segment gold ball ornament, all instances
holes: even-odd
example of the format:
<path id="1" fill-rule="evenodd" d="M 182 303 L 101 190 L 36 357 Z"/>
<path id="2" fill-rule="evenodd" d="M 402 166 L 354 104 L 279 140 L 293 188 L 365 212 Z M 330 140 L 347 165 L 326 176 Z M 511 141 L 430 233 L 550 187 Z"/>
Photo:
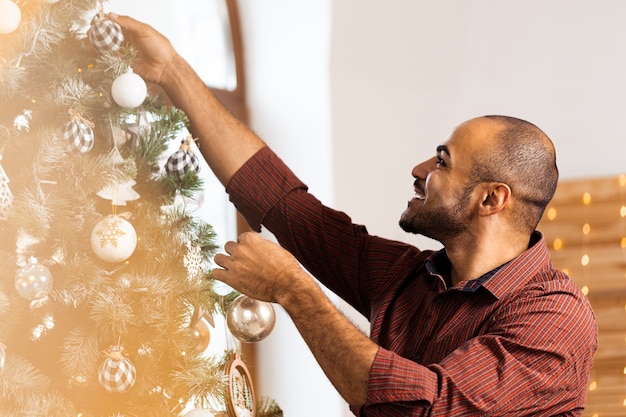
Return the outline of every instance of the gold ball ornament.
<path id="1" fill-rule="evenodd" d="M 36 258 L 31 257 L 25 266 L 18 270 L 15 277 L 15 287 L 18 293 L 24 298 L 30 300 L 37 300 L 46 297 L 51 290 L 53 285 L 53 280 L 52 275 L 48 268 L 38 263 Z"/>
<path id="2" fill-rule="evenodd" d="M 210 324 L 206 317 L 200 316 L 192 325 L 192 333 L 193 337 L 196 342 L 194 349 L 198 352 L 204 352 L 208 348 L 211 339 L 211 335 L 209 325 Z"/>
<path id="3" fill-rule="evenodd" d="M 115 214 L 111 214 L 102 219 L 94 228 L 91 235 L 91 245 L 94 252 L 99 258 L 107 262 L 116 263 L 124 261 L 132 255 L 136 247 L 137 241 L 137 234 L 131 223 L 125 219 Z"/>
<path id="4" fill-rule="evenodd" d="M 232 334 L 239 340 L 243 342 L 252 343 L 260 341 L 266 338 L 272 331 L 274 327 L 276 318 L 274 309 L 271 303 L 266 302 L 254 299 L 245 295 L 239 295 L 231 304 L 228 309 L 226 316 L 227 326 Z"/>

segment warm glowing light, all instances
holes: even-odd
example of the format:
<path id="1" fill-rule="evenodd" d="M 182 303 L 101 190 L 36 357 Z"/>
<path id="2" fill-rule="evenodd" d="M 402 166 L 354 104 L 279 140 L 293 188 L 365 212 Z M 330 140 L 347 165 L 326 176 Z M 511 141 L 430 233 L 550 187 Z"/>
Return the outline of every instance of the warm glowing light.
<path id="1" fill-rule="evenodd" d="M 89 63 L 87 66 L 88 69 L 92 69 L 94 68 L 94 64 L 93 63 Z"/>
<path id="2" fill-rule="evenodd" d="M 547 216 L 548 220 L 554 220 L 557 216 L 557 210 L 554 208 L 549 208 L 547 212 Z"/>
<path id="3" fill-rule="evenodd" d="M 624 206 L 621 206 L 620 211 L 620 216 L 622 217 L 626 217 L 626 205 L 622 205 Z"/>
<path id="4" fill-rule="evenodd" d="M 563 243 L 561 239 L 560 238 L 556 238 L 553 242 L 553 247 L 555 250 L 559 250 L 562 249 L 563 245 Z"/>
<path id="5" fill-rule="evenodd" d="M 591 194 L 587 192 L 583 194 L 583 202 L 585 205 L 589 205 L 591 202 Z"/>
<path id="6" fill-rule="evenodd" d="M 569 275 L 569 270 L 567 268 L 563 268 L 563 272 L 568 275 Z"/>
<path id="7" fill-rule="evenodd" d="M 593 391 L 597 389 L 597 383 L 594 379 L 594 381 L 591 381 L 589 385 L 589 391 Z"/>
<path id="8" fill-rule="evenodd" d="M 626 175 L 624 174 L 623 174 L 619 176 L 619 182 L 620 186 L 626 186 Z"/>
<path id="9" fill-rule="evenodd" d="M 588 235 L 590 233 L 591 229 L 591 227 L 589 223 L 585 223 L 582 230 L 584 235 Z"/>
<path id="10" fill-rule="evenodd" d="M 624 249 L 626 248 L 626 237 L 622 237 L 620 243 L 621 248 Z"/>
<path id="11" fill-rule="evenodd" d="M 589 292 L 589 288 L 588 286 L 583 286 L 581 289 L 581 293 L 582 291 L 583 295 L 587 296 Z"/>
<path id="12" fill-rule="evenodd" d="M 80 73 L 82 73 L 82 68 L 77 68 L 77 72 Z"/>
<path id="13" fill-rule="evenodd" d="M 582 256 L 581 261 L 581 265 L 583 266 L 587 266 L 589 263 L 590 259 L 588 255 L 586 254 Z"/>

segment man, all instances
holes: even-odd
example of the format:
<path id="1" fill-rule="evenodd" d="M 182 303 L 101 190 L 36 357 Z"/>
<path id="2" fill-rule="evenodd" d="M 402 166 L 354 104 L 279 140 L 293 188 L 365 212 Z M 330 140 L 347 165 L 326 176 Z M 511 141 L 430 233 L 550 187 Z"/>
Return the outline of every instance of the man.
<path id="1" fill-rule="evenodd" d="M 365 227 L 353 224 L 348 216 L 322 205 L 262 141 L 224 109 L 166 39 L 148 26 L 127 17 L 111 15 L 123 28 L 127 39 L 138 49 L 140 59 L 134 69 L 148 81 L 159 83 L 173 102 L 189 116 L 192 130 L 207 161 L 253 229 L 268 228 L 286 250 L 252 232 L 242 234 L 236 242 L 228 242 L 214 261 L 223 268 L 214 270 L 214 277 L 255 298 L 278 303 L 287 311 L 326 374 L 357 416 L 462 416 L 497 415 L 524 416 L 580 416 L 584 406 L 587 380 L 597 343 L 596 321 L 587 300 L 567 276 L 553 268 L 546 243 L 535 228 L 554 191 L 558 177 L 552 143 L 540 129 L 526 121 L 504 116 L 479 117 L 460 124 L 430 159 L 414 167 L 415 193 L 401 217 L 400 224 L 406 232 L 423 234 L 440 241 L 446 248 L 437 252 L 420 250 L 410 245 L 369 235 Z M 334 307 L 300 263 L 313 275 L 367 317 L 371 324 L 371 339 L 365 336 Z"/>

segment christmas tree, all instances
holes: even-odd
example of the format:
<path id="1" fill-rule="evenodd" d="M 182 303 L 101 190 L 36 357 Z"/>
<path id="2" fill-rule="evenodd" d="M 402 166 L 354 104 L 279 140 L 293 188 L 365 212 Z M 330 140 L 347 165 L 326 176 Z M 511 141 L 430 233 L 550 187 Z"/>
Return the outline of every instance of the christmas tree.
<path id="1" fill-rule="evenodd" d="M 212 416 L 211 412 L 242 416 L 231 407 L 234 384 L 228 379 L 233 360 L 228 348 L 219 356 L 206 355 L 213 316 L 227 314 L 239 294 L 217 295 L 212 289 L 209 261 L 216 249 L 213 227 L 193 216 L 183 203 L 203 186 L 185 115 L 178 109 L 164 105 L 162 97 L 149 95 L 144 81 L 131 70 L 136 51 L 124 43 L 122 30 L 104 14 L 100 3 L 94 0 L 0 0 L 0 415 L 109 417 L 138 416 Z M 283 415 L 274 401 L 266 400 L 252 410 L 258 417 Z M 180 143 L 180 149 L 167 157 L 171 142 Z"/>

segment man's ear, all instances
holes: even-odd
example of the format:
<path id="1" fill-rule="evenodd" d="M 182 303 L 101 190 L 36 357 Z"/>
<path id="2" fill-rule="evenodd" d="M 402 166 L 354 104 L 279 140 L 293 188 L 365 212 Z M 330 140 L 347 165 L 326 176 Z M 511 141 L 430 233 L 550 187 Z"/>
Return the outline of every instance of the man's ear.
<path id="1" fill-rule="evenodd" d="M 499 212 L 503 210 L 511 195 L 511 190 L 509 186 L 503 183 L 485 183 L 485 187 L 482 201 L 479 212 L 482 215 L 490 215 Z"/>

